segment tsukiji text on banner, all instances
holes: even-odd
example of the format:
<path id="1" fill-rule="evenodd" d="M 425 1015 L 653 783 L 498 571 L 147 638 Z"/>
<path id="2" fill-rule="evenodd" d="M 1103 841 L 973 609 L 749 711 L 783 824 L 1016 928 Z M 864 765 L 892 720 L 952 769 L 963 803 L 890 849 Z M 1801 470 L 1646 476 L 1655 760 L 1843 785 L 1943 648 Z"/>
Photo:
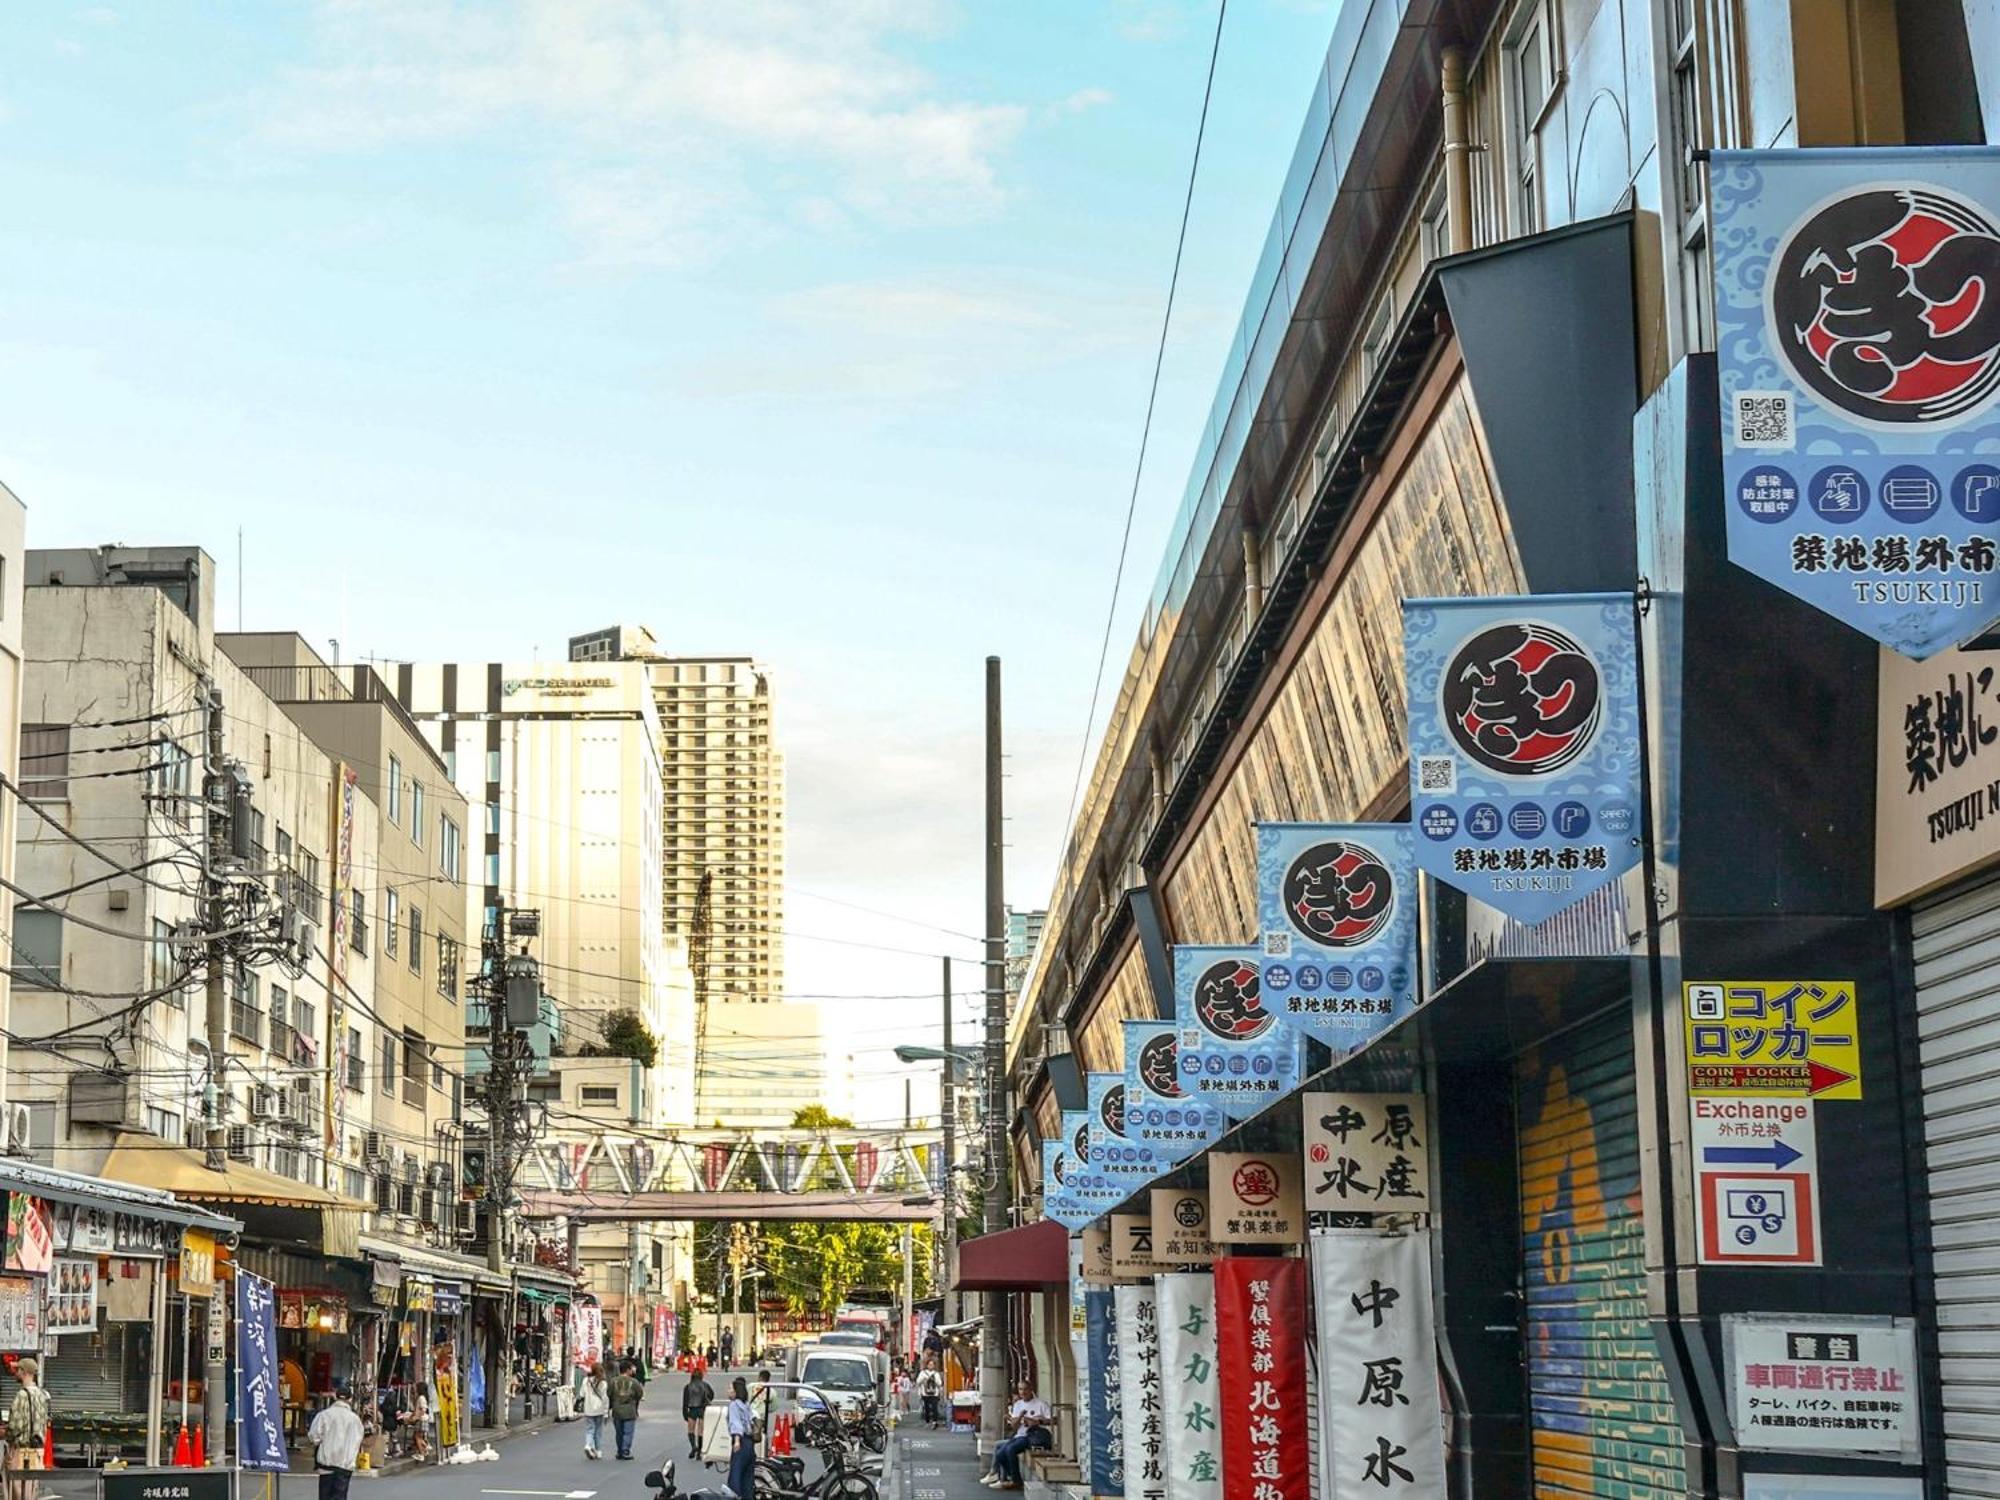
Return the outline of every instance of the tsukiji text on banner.
<path id="1" fill-rule="evenodd" d="M 1625 874 L 1640 858 L 1640 713 L 1633 597 L 1622 593 L 1477 599 L 1405 600 L 1404 617 L 1409 720 L 1413 846 L 1418 868 L 1518 921 L 1536 924 Z"/>
<path id="2" fill-rule="evenodd" d="M 1095 1211 L 1077 1203 L 1067 1184 L 1069 1167 L 1067 1147 L 1060 1141 L 1045 1141 L 1043 1145 L 1043 1212 L 1045 1216 L 1070 1229 L 1081 1228 L 1095 1217 Z"/>
<path id="3" fill-rule="evenodd" d="M 1167 1164 L 1179 1162 L 1220 1137 L 1227 1128 L 1227 1118 L 1211 1104 L 1182 1084 L 1179 1066 L 1179 1033 L 1175 1023 L 1157 1020 L 1127 1020 L 1122 1023 L 1126 1065 L 1125 1123 L 1129 1137 L 1153 1150 Z"/>
<path id="4" fill-rule="evenodd" d="M 1249 1118 L 1296 1089 L 1304 1075 L 1305 1035 L 1278 1024 L 1276 1014 L 1262 1003 L 1259 953 L 1252 947 L 1196 945 L 1173 948 L 1178 1039 L 1177 1060 L 1182 1088 L 1204 1099 L 1233 1119 Z"/>
<path id="5" fill-rule="evenodd" d="M 1121 1388 L 1121 1359 L 1114 1294 L 1111 1289 L 1093 1289 L 1085 1295 L 1090 1382 L 1088 1479 L 1093 1496 L 1123 1496 L 1125 1485 Z"/>
<path id="6" fill-rule="evenodd" d="M 1730 561 L 1903 654 L 1920 659 L 1977 634 L 2000 616 L 1996 548 L 2000 519 L 2000 150 L 1872 147 L 1862 150 L 1717 151 L 1709 164 L 1726 523 Z"/>
<path id="7" fill-rule="evenodd" d="M 1122 1202 L 1129 1192 L 1122 1181 L 1101 1169 L 1092 1158 L 1090 1138 L 1091 1115 L 1088 1110 L 1062 1111 L 1066 1158 L 1065 1178 L 1071 1199 L 1081 1207 L 1100 1213 Z"/>
<path id="8" fill-rule="evenodd" d="M 1157 1322 L 1162 1342 L 1160 1358 L 1161 1401 L 1166 1413 L 1166 1471 L 1169 1500 L 1223 1500 L 1221 1409 L 1215 1317 L 1215 1287 L 1213 1275 L 1205 1272 L 1165 1274 L 1157 1278 Z"/>
<path id="9" fill-rule="evenodd" d="M 1334 1497 L 1385 1494 L 1427 1498 L 1446 1493 L 1432 1306 L 1429 1232 L 1391 1233 L 1373 1230 L 1315 1231 L 1310 1248 L 1320 1352 L 1322 1493 Z"/>
<path id="10" fill-rule="evenodd" d="M 1125 1464 L 1125 1493 L 1129 1500 L 1166 1500 L 1164 1433 L 1165 1412 L 1161 1401 L 1159 1332 L 1155 1286 L 1150 1280 L 1136 1285 L 1121 1285 L 1114 1289 L 1122 1381 L 1123 1453 Z"/>
<path id="11" fill-rule="evenodd" d="M 1144 1186 L 1170 1165 L 1149 1147 L 1130 1138 L 1126 1122 L 1128 1092 L 1125 1075 L 1122 1071 L 1109 1073 L 1092 1073 L 1087 1076 L 1087 1098 L 1091 1124 L 1090 1147 L 1092 1163 L 1108 1181 L 1123 1187 L 1128 1194 Z"/>
<path id="12" fill-rule="evenodd" d="M 1408 825 L 1259 823 L 1256 827 L 1263 1001 L 1284 1023 L 1326 1043 L 1339 1059 L 1359 1051 L 1415 1006 L 1417 891 Z"/>
<path id="13" fill-rule="evenodd" d="M 1310 1500 L 1305 1366 L 1306 1266 L 1302 1259 L 1223 1257 L 1214 1266 L 1223 1460 L 1231 1495 L 1262 1495 L 1265 1500 Z"/>

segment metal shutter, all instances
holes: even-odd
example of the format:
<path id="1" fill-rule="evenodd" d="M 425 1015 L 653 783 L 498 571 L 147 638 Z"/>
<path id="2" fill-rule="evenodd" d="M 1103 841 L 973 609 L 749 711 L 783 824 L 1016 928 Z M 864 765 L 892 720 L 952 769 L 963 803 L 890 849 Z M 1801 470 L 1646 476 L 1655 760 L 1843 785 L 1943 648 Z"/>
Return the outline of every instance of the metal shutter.
<path id="1" fill-rule="evenodd" d="M 71 1441 L 73 1435 L 63 1432 L 62 1414 L 126 1412 L 124 1359 L 127 1335 L 141 1325 L 115 1323 L 103 1325 L 99 1334 L 68 1334 L 55 1339 L 57 1353 L 42 1360 L 42 1381 L 50 1399 L 59 1441 Z M 6 1381 L 6 1393 L 9 1400 L 16 1384 Z"/>
<path id="2" fill-rule="evenodd" d="M 1922 1088 L 1933 1244 L 1948 1496 L 2000 1498 L 2000 878 L 1915 906 L 1912 919 Z"/>
<path id="3" fill-rule="evenodd" d="M 1530 1404 L 1532 1492 L 1536 1497 L 1684 1495 L 1686 1491 L 1682 1430 L 1648 1321 L 1644 1273 L 1636 1094 L 1629 1016 L 1622 1011 L 1533 1048 L 1516 1062 L 1524 1284 L 1526 1370 Z"/>

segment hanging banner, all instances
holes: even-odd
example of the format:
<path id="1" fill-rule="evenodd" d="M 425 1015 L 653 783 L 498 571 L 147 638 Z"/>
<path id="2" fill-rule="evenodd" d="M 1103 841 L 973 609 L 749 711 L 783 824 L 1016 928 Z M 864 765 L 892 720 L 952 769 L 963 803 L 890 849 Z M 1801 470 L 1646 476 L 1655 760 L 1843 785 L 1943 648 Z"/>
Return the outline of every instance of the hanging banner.
<path id="1" fill-rule="evenodd" d="M 1114 1292 L 1109 1289 L 1095 1289 L 1086 1294 L 1088 1365 L 1090 1376 L 1090 1419 L 1088 1479 L 1092 1496 L 1122 1497 L 1124 1490 L 1123 1426 L 1121 1391 L 1121 1362 Z"/>
<path id="2" fill-rule="evenodd" d="M 1087 1301 L 1088 1289 L 1083 1272 L 1084 1253 L 1081 1236 L 1071 1235 L 1069 1243 L 1069 1339 L 1073 1366 L 1077 1381 L 1076 1408 L 1076 1454 L 1087 1455 L 1091 1452 L 1090 1425 L 1090 1388 Z"/>
<path id="3" fill-rule="evenodd" d="M 1302 1101 L 1305 1128 L 1307 1208 L 1311 1211 L 1386 1213 L 1429 1212 L 1430 1206 L 1427 1105 L 1423 1095 L 1375 1093 L 1308 1093 Z"/>
<path id="4" fill-rule="evenodd" d="M 1146 1185 L 1170 1164 L 1150 1147 L 1129 1137 L 1126 1123 L 1127 1085 L 1123 1070 L 1111 1073 L 1089 1073 L 1087 1080 L 1091 1160 L 1109 1179 L 1123 1186 L 1127 1194 Z"/>
<path id="5" fill-rule="evenodd" d="M 1319 1345 L 1322 1493 L 1333 1498 L 1387 1493 L 1426 1497 L 1446 1494 L 1431 1285 L 1430 1232 L 1388 1233 L 1366 1229 L 1315 1231 L 1310 1249 Z"/>
<path id="6" fill-rule="evenodd" d="M 1120 1280 L 1149 1280 L 1159 1270 L 1164 1269 L 1153 1254 L 1154 1240 L 1150 1213 L 1126 1214 L 1115 1213 L 1109 1216 L 1109 1225 L 1113 1275 Z"/>
<path id="7" fill-rule="evenodd" d="M 1160 1385 L 1160 1348 L 1155 1287 L 1151 1281 L 1118 1287 L 1114 1291 L 1120 1355 L 1120 1379 L 1124 1388 L 1122 1449 L 1126 1465 L 1125 1493 L 1129 1500 L 1166 1500 L 1163 1412 Z"/>
<path id="8" fill-rule="evenodd" d="M 1222 1445 L 1219 1414 L 1221 1409 L 1215 1323 L 1214 1275 L 1205 1272 L 1165 1274 L 1157 1278 L 1157 1323 L 1161 1336 L 1160 1373 L 1161 1399 L 1166 1414 L 1166 1479 L 1168 1500 L 1222 1500 Z"/>
<path id="9" fill-rule="evenodd" d="M 1863 150 L 1717 151 L 1709 164 L 1726 521 L 1730 561 L 1905 655 L 1920 659 L 1978 634 L 2000 616 L 1995 540 L 2000 523 L 2000 154 L 1996 149 L 1870 148 Z"/>
<path id="10" fill-rule="evenodd" d="M 1408 693 L 1413 843 L 1420 869 L 1522 923 L 1538 923 L 1619 877 L 1639 861 L 1639 718 L 1633 597 L 1624 593 L 1403 601 Z"/>
<path id="11" fill-rule="evenodd" d="M 1208 1232 L 1217 1243 L 1298 1244 L 1304 1240 L 1306 1227 L 1300 1158 L 1287 1151 L 1251 1153 L 1209 1153 L 1211 1221 Z"/>
<path id="12" fill-rule="evenodd" d="M 1091 1147 L 1091 1113 L 1087 1110 L 1061 1112 L 1067 1150 L 1066 1185 L 1072 1200 L 1095 1215 L 1123 1202 L 1130 1192 L 1122 1180 L 1103 1170 L 1094 1159 Z"/>
<path id="13" fill-rule="evenodd" d="M 573 1309 L 571 1360 L 575 1367 L 587 1369 L 603 1359 L 602 1307 L 592 1303 L 577 1303 Z"/>
<path id="14" fill-rule="evenodd" d="M 667 1367 L 672 1361 L 676 1350 L 677 1316 L 674 1309 L 665 1305 L 657 1305 L 654 1310 L 652 1337 L 651 1362 L 656 1367 Z"/>
<path id="15" fill-rule="evenodd" d="M 1259 1495 L 1264 1500 L 1310 1500 L 1304 1330 L 1308 1319 L 1305 1261 L 1295 1258 L 1223 1257 L 1214 1266 L 1223 1467 L 1229 1475 L 1232 1495 Z"/>
<path id="16" fill-rule="evenodd" d="M 1247 1119 L 1296 1089 L 1304 1077 L 1305 1039 L 1302 1033 L 1277 1024 L 1277 1016 L 1261 1002 L 1258 953 L 1251 947 L 1199 945 L 1173 947 L 1178 1037 L 1178 1065 L 1182 1087 L 1215 1106 L 1232 1119 Z"/>
<path id="17" fill-rule="evenodd" d="M 9 1190 L 6 1195 L 4 1269 L 45 1275 L 51 1270 L 55 1245 L 50 1205 L 47 1201 L 16 1190 Z"/>
<path id="18" fill-rule="evenodd" d="M 1044 1141 L 1043 1146 L 1043 1212 L 1045 1216 L 1072 1230 L 1084 1227 L 1096 1216 L 1094 1211 L 1079 1204 L 1068 1184 L 1069 1160 L 1067 1145 L 1059 1141 Z"/>
<path id="19" fill-rule="evenodd" d="M 1285 1024 L 1329 1045 L 1338 1061 L 1357 1053 L 1416 1006 L 1417 886 L 1409 825 L 1256 823 L 1263 997 Z"/>
<path id="20" fill-rule="evenodd" d="M 1209 1194 L 1202 1189 L 1156 1189 L 1149 1193 L 1154 1259 L 1163 1266 L 1206 1265 L 1214 1259 L 1216 1251 L 1210 1237 Z"/>
<path id="21" fill-rule="evenodd" d="M 237 1333 L 236 1400 L 239 1464 L 246 1469 L 288 1472 L 290 1465 L 283 1420 L 283 1394 L 279 1379 L 276 1320 L 276 1298 L 273 1283 L 238 1267 L 235 1274 Z"/>
<path id="22" fill-rule="evenodd" d="M 1122 1023 L 1126 1063 L 1126 1130 L 1132 1139 L 1153 1149 L 1165 1164 L 1177 1163 L 1220 1137 L 1228 1126 L 1222 1111 L 1182 1087 L 1178 1059 L 1179 1031 L 1172 1021 L 1127 1019 Z"/>

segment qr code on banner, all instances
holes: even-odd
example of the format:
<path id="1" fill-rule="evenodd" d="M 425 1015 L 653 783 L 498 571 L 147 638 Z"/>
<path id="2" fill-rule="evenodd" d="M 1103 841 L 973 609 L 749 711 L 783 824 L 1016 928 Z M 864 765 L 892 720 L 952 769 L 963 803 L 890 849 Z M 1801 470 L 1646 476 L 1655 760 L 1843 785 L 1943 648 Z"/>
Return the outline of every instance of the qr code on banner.
<path id="1" fill-rule="evenodd" d="M 1439 795 L 1456 795 L 1456 759 L 1449 756 L 1426 756 L 1418 758 L 1418 788 L 1420 792 Z"/>
<path id="2" fill-rule="evenodd" d="M 1289 957 L 1291 953 L 1291 934 L 1284 932 L 1269 932 L 1264 935 L 1264 957 Z"/>
<path id="3" fill-rule="evenodd" d="M 1795 447 L 1794 414 L 1791 394 L 1781 391 L 1740 391 L 1735 394 L 1735 444 L 1738 448 L 1785 450 Z"/>

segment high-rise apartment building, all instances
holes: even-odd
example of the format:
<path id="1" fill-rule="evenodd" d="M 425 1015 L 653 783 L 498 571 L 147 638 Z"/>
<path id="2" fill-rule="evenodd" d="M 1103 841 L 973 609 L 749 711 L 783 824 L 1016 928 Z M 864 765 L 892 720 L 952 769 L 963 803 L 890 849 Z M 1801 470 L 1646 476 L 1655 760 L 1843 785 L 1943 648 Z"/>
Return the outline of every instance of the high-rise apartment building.
<path id="1" fill-rule="evenodd" d="M 702 991 L 710 1001 L 773 1001 L 783 993 L 784 780 L 782 755 L 775 745 L 770 675 L 758 661 L 742 656 L 677 656 L 664 653 L 644 626 L 618 626 L 570 638 L 571 663 L 632 661 L 646 663 L 659 722 L 662 777 L 660 812 L 664 837 L 662 917 L 669 931 L 686 934 L 703 957 Z M 697 931 L 703 881 L 709 886 L 705 936 Z"/>

